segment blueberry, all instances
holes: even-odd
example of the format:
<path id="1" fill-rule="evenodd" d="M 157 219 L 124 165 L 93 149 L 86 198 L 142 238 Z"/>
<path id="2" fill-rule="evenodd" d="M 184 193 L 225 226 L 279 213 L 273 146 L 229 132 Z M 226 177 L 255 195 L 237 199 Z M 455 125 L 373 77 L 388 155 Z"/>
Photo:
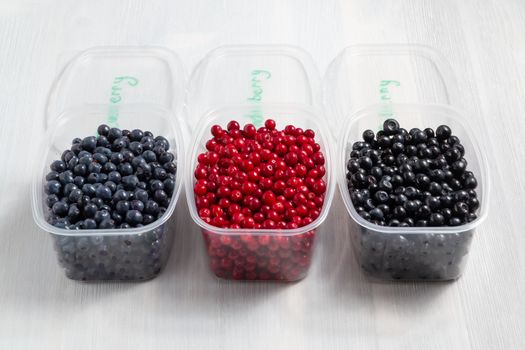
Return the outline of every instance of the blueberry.
<path id="1" fill-rule="evenodd" d="M 167 174 L 166 170 L 160 167 L 158 167 L 153 170 L 153 176 L 157 179 L 161 180 L 162 181 L 166 179 L 167 178 Z M 366 157 L 367 158 L 371 161 L 370 158 Z"/>
<path id="2" fill-rule="evenodd" d="M 143 214 L 143 224 L 146 225 L 151 223 L 155 221 L 155 217 L 154 216 L 149 214 L 145 214 L 144 216 Z"/>
<path id="3" fill-rule="evenodd" d="M 96 147 L 97 142 L 96 137 L 92 136 L 88 136 L 83 139 L 81 143 L 82 149 L 88 151 L 94 151 L 94 150 Z"/>
<path id="4" fill-rule="evenodd" d="M 143 147 L 141 143 L 137 141 L 134 141 L 130 143 L 129 148 L 132 152 L 136 155 L 142 154 L 143 150 Z"/>
<path id="5" fill-rule="evenodd" d="M 80 201 L 79 205 L 83 207 L 83 206 L 87 206 L 86 205 L 91 203 L 91 197 L 87 195 L 83 195 L 81 200 Z"/>
<path id="6" fill-rule="evenodd" d="M 51 194 L 53 195 L 48 195 L 46 198 L 46 205 L 50 208 L 57 202 L 60 200 L 56 194 Z"/>
<path id="7" fill-rule="evenodd" d="M 168 199 L 168 197 L 166 193 L 162 190 L 157 190 L 154 192 L 153 199 L 156 201 L 160 203 L 165 203 Z"/>
<path id="8" fill-rule="evenodd" d="M 122 153 L 125 162 L 131 163 L 131 162 L 135 156 L 130 150 L 123 150 Z"/>
<path id="9" fill-rule="evenodd" d="M 115 228 L 115 221 L 110 218 L 107 218 L 100 222 L 99 227 L 101 229 L 111 229 Z"/>
<path id="10" fill-rule="evenodd" d="M 115 208 L 116 212 L 121 215 L 125 215 L 129 209 L 130 208 L 130 204 L 128 201 L 124 200 L 121 200 L 116 203 Z"/>
<path id="11" fill-rule="evenodd" d="M 117 170 L 117 169 L 116 165 L 110 162 L 108 162 L 104 164 L 103 169 L 104 172 L 109 174 L 109 173 Z"/>
<path id="12" fill-rule="evenodd" d="M 154 141 L 147 141 L 149 142 L 145 142 L 142 144 L 144 152 L 145 151 L 149 151 L 153 150 L 155 146 Z"/>
<path id="13" fill-rule="evenodd" d="M 74 175 L 79 176 L 84 176 L 88 174 L 87 167 L 85 164 L 80 163 L 75 166 L 73 170 Z"/>
<path id="14" fill-rule="evenodd" d="M 102 169 L 102 166 L 100 164 L 93 162 L 88 166 L 88 172 L 91 173 L 97 174 L 101 173 Z"/>
<path id="15" fill-rule="evenodd" d="M 416 130 L 412 135 L 412 142 L 416 144 L 422 144 L 426 142 L 427 140 L 427 135 L 424 131 L 420 130 Z"/>
<path id="16" fill-rule="evenodd" d="M 162 153 L 166 152 L 165 148 L 161 146 L 160 146 L 155 143 L 155 145 L 152 150 L 156 155 L 157 157 L 161 155 Z"/>
<path id="17" fill-rule="evenodd" d="M 121 182 L 126 190 L 134 190 L 139 182 L 139 180 L 137 176 L 133 175 L 129 175 L 122 178 Z"/>
<path id="18" fill-rule="evenodd" d="M 151 166 L 150 165 L 146 163 L 143 163 L 137 167 L 136 171 L 136 175 L 139 179 L 144 180 L 151 178 L 152 174 Z"/>
<path id="19" fill-rule="evenodd" d="M 97 228 L 97 224 L 95 220 L 91 218 L 88 218 L 83 221 L 83 227 L 86 229 L 95 229 Z"/>
<path id="20" fill-rule="evenodd" d="M 448 126 L 444 125 L 440 125 L 436 130 L 436 137 L 437 139 L 442 141 L 448 139 L 451 135 L 451 130 Z"/>
<path id="21" fill-rule="evenodd" d="M 104 184 L 104 186 L 108 187 L 111 191 L 113 194 L 117 189 L 117 185 L 112 181 L 106 181 Z"/>
<path id="22" fill-rule="evenodd" d="M 133 210 L 137 210 L 141 212 L 144 210 L 144 203 L 142 201 L 135 199 L 130 202 L 130 208 Z"/>
<path id="23" fill-rule="evenodd" d="M 159 146 L 167 150 L 170 148 L 170 145 L 167 139 L 162 136 L 158 136 L 154 138 L 155 142 L 155 146 Z"/>
<path id="24" fill-rule="evenodd" d="M 108 173 L 108 181 L 110 181 L 116 184 L 120 183 L 122 178 L 120 173 L 116 171 L 111 171 L 113 172 Z"/>
<path id="25" fill-rule="evenodd" d="M 383 125 L 383 129 L 386 135 L 392 135 L 398 132 L 399 130 L 399 123 L 394 119 L 388 119 L 384 121 Z"/>
<path id="26" fill-rule="evenodd" d="M 382 211 L 378 208 L 373 208 L 375 209 L 370 210 L 369 215 L 370 213 L 370 218 L 373 220 L 382 220 L 384 219 L 384 215 Z"/>
<path id="27" fill-rule="evenodd" d="M 76 188 L 77 189 L 73 189 L 69 194 L 68 198 L 70 202 L 74 203 L 79 202 L 82 198 L 83 193 L 82 192 L 80 189 Z"/>
<path id="28" fill-rule="evenodd" d="M 127 223 L 122 223 L 119 227 L 119 228 L 126 229 L 132 228 L 130 227 L 132 226 Z"/>
<path id="29" fill-rule="evenodd" d="M 104 203 L 103 199 L 98 197 L 93 197 L 95 198 L 91 198 L 91 203 L 96 205 L 98 209 L 102 209 L 101 208 L 104 204 Z"/>
<path id="30" fill-rule="evenodd" d="M 129 193 L 122 189 L 120 189 L 116 191 L 113 197 L 113 199 L 117 202 L 123 200 L 125 201 L 129 199 Z"/>
<path id="31" fill-rule="evenodd" d="M 110 131 L 110 127 L 109 126 L 105 124 L 102 124 L 98 126 L 97 131 L 98 134 L 104 136 L 108 136 Z"/>
<path id="32" fill-rule="evenodd" d="M 55 171 L 52 171 L 48 173 L 45 178 L 47 182 L 48 181 L 55 180 L 59 180 L 59 173 Z"/>
<path id="33" fill-rule="evenodd" d="M 78 204 L 71 204 L 69 207 L 67 216 L 68 216 L 69 221 L 74 223 L 75 222 L 77 221 L 81 214 L 81 212 L 77 205 Z"/>
<path id="34" fill-rule="evenodd" d="M 159 160 L 160 164 L 164 164 L 170 162 L 171 162 L 174 160 L 174 156 L 171 152 L 167 152 L 165 153 L 164 153 L 159 156 Z"/>
<path id="35" fill-rule="evenodd" d="M 98 162 L 101 165 L 103 165 L 108 162 L 108 157 L 101 153 L 95 153 L 93 156 L 94 161 Z"/>
<path id="36" fill-rule="evenodd" d="M 101 223 L 103 221 L 107 219 L 111 219 L 111 217 L 110 213 L 106 210 L 100 210 L 95 213 L 94 218 L 97 223 Z"/>
<path id="37" fill-rule="evenodd" d="M 67 164 L 67 169 L 73 171 L 76 165 L 79 164 L 79 158 L 75 156 L 69 160 Z"/>
<path id="38" fill-rule="evenodd" d="M 79 161 L 78 163 L 83 165 L 87 168 L 91 163 L 93 160 L 92 155 L 84 155 L 86 156 L 79 157 Z"/>
<path id="39" fill-rule="evenodd" d="M 88 203 L 90 204 L 85 205 L 83 209 L 83 213 L 86 218 L 93 218 L 97 211 L 98 211 L 98 207 L 94 204 L 92 203 Z"/>
<path id="40" fill-rule="evenodd" d="M 454 201 L 459 202 L 466 202 L 469 198 L 470 197 L 467 191 L 463 190 L 459 190 L 459 191 L 454 192 L 453 197 Z"/>
<path id="41" fill-rule="evenodd" d="M 110 156 L 110 160 L 113 164 L 117 165 L 124 161 L 124 157 L 122 153 L 118 152 L 113 152 Z"/>
<path id="42" fill-rule="evenodd" d="M 477 186 L 477 181 L 475 177 L 474 176 L 470 176 L 463 180 L 463 184 L 464 188 L 471 189 L 475 189 Z"/>
<path id="43" fill-rule="evenodd" d="M 404 146 L 403 144 L 399 142 L 395 142 L 394 144 L 393 142 L 392 149 L 391 147 L 393 153 L 396 155 L 397 155 L 403 152 L 404 150 Z"/>
<path id="44" fill-rule="evenodd" d="M 73 182 L 76 186 L 80 188 L 84 185 L 85 181 L 84 177 L 80 176 L 75 176 Z"/>
<path id="45" fill-rule="evenodd" d="M 413 200 L 408 200 L 403 204 L 403 208 L 409 213 L 415 213 L 418 208 L 417 203 Z"/>
<path id="46" fill-rule="evenodd" d="M 107 136 L 109 141 L 111 142 L 118 138 L 122 137 L 122 132 L 120 129 L 116 128 L 111 128 L 108 133 Z"/>
<path id="47" fill-rule="evenodd" d="M 82 186 L 82 191 L 85 195 L 90 196 L 94 196 L 95 194 L 95 186 L 94 188 L 93 184 L 87 183 Z"/>
<path id="48" fill-rule="evenodd" d="M 142 156 L 146 162 L 151 163 L 149 162 L 154 162 L 158 159 L 157 158 L 154 152 L 150 150 L 145 150 L 142 154 Z"/>
<path id="49" fill-rule="evenodd" d="M 134 169 L 136 169 L 142 166 L 144 166 L 149 167 L 149 166 L 142 156 L 137 156 L 132 159 L 131 164 L 132 165 Z"/>
<path id="50" fill-rule="evenodd" d="M 99 147 L 103 147 L 106 148 L 111 145 L 110 144 L 109 140 L 104 136 L 99 136 L 97 139 L 97 148 Z M 95 150 L 96 152 L 96 149 Z"/>
<path id="51" fill-rule="evenodd" d="M 56 160 L 51 164 L 50 169 L 59 173 L 60 173 L 66 170 L 67 167 L 65 163 L 61 160 Z"/>
<path id="52" fill-rule="evenodd" d="M 134 193 L 134 198 L 143 202 L 144 203 L 146 203 L 148 200 L 148 196 L 149 198 L 148 192 L 142 189 L 136 189 Z"/>
<path id="53" fill-rule="evenodd" d="M 140 140 L 144 137 L 144 133 L 139 129 L 135 129 L 130 132 L 129 136 L 132 141 L 142 141 Z"/>
<path id="54" fill-rule="evenodd" d="M 455 203 L 452 210 L 454 215 L 459 217 L 463 217 L 469 213 L 469 208 L 467 204 L 463 202 L 459 202 Z"/>
<path id="55" fill-rule="evenodd" d="M 45 193 L 49 195 L 55 194 L 59 194 L 61 192 L 62 186 L 60 182 L 56 180 L 50 180 L 52 181 L 48 181 L 45 186 Z"/>
<path id="56" fill-rule="evenodd" d="M 94 153 L 98 153 L 104 155 L 104 156 L 109 158 L 111 156 L 112 152 L 110 148 L 106 147 L 98 146 L 100 147 L 96 147 Z"/>
<path id="57" fill-rule="evenodd" d="M 378 191 L 374 194 L 374 198 L 375 202 L 379 204 L 382 203 L 387 203 L 390 197 L 389 197 L 388 193 L 382 190 L 379 191 Z"/>
<path id="58" fill-rule="evenodd" d="M 66 150 L 62 153 L 61 158 L 61 160 L 65 162 L 66 164 L 74 157 L 76 157 L 75 153 L 70 150 Z"/>
<path id="59" fill-rule="evenodd" d="M 159 213 L 157 215 L 157 219 L 160 219 L 164 214 L 167 210 L 167 208 L 163 207 L 159 207 Z"/>
<path id="60" fill-rule="evenodd" d="M 430 207 L 426 205 L 421 205 L 417 211 L 417 217 L 424 219 L 428 218 L 432 211 Z"/>
<path id="61" fill-rule="evenodd" d="M 87 177 L 86 179 L 88 183 L 93 184 L 101 182 L 101 179 L 99 175 L 102 175 L 98 173 L 90 173 Z"/>
<path id="62" fill-rule="evenodd" d="M 52 212 L 56 215 L 62 217 L 66 216 L 68 212 L 69 208 L 68 204 L 64 202 L 61 201 L 55 202 L 52 207 Z"/>
<path id="63" fill-rule="evenodd" d="M 78 153 L 79 154 L 81 150 L 82 152 L 82 148 L 80 144 L 81 143 L 76 143 L 71 146 L 71 151 L 73 151 L 78 157 Z"/>
<path id="64" fill-rule="evenodd" d="M 171 179 L 167 178 L 169 179 L 164 180 L 163 185 L 164 185 L 164 189 L 168 195 L 172 196 L 175 186 L 175 181 Z"/>
<path id="65" fill-rule="evenodd" d="M 126 213 L 125 218 L 127 223 L 133 226 L 138 225 L 136 224 L 141 224 L 143 220 L 143 217 L 140 211 L 136 210 L 131 210 Z"/>
<path id="66" fill-rule="evenodd" d="M 123 216 L 115 211 L 111 212 L 111 217 L 115 223 L 116 224 L 120 224 L 122 222 L 123 218 Z"/>
<path id="67" fill-rule="evenodd" d="M 374 132 L 372 130 L 368 129 L 369 130 L 365 130 L 362 135 L 364 141 L 368 143 L 370 143 L 374 140 L 375 136 Z"/>
<path id="68" fill-rule="evenodd" d="M 451 217 L 448 221 L 449 226 L 458 226 L 462 224 L 461 219 L 460 219 L 456 217 Z"/>
<path id="69" fill-rule="evenodd" d="M 158 203 L 152 200 L 148 200 L 146 203 L 144 210 L 144 213 L 153 215 L 157 215 L 159 212 L 159 207 Z"/>
<path id="70" fill-rule="evenodd" d="M 153 192 L 157 190 L 162 190 L 164 189 L 164 185 L 162 181 L 158 180 L 151 180 L 150 183 L 150 188 Z"/>
<path id="71" fill-rule="evenodd" d="M 130 163 L 126 162 L 125 163 L 121 163 L 118 168 L 122 176 L 128 176 L 132 174 L 133 174 L 133 168 Z"/>
<path id="72" fill-rule="evenodd" d="M 479 200 L 476 198 L 469 198 L 467 203 L 470 209 L 470 210 L 474 211 L 478 209 L 479 207 Z"/>
<path id="73" fill-rule="evenodd" d="M 99 186 L 96 190 L 96 196 L 102 199 L 103 200 L 110 200 L 112 197 L 112 192 L 110 188 L 106 186 Z"/>
<path id="74" fill-rule="evenodd" d="M 126 146 L 126 141 L 121 138 L 117 138 L 119 139 L 115 139 L 112 143 L 111 150 L 115 152 L 117 152 L 123 150 Z"/>

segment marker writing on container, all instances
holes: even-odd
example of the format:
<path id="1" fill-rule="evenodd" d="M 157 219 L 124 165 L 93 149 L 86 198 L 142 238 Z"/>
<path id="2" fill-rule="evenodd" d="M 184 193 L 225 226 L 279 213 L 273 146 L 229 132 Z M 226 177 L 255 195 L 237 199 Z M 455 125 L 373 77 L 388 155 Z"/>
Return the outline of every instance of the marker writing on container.
<path id="1" fill-rule="evenodd" d="M 111 88 L 111 94 L 109 100 L 110 105 L 108 111 L 107 117 L 108 125 L 114 127 L 119 127 L 118 123 L 119 111 L 118 106 L 121 102 L 123 98 L 122 94 L 123 88 L 127 86 L 131 87 L 135 87 L 139 84 L 139 80 L 132 76 L 118 76 L 113 79 L 113 82 Z"/>
<path id="2" fill-rule="evenodd" d="M 260 106 L 260 104 L 263 98 L 263 83 L 271 78 L 271 73 L 266 70 L 256 69 L 251 71 L 251 90 L 252 94 L 247 100 L 249 103 L 254 105 L 254 108 L 248 113 L 247 117 L 251 119 L 253 124 L 257 127 L 261 126 L 264 119 L 262 113 Z"/>
<path id="3" fill-rule="evenodd" d="M 382 128 L 383 119 L 387 119 L 393 117 L 394 115 L 392 107 L 392 92 L 393 88 L 400 87 L 401 83 L 396 80 L 381 80 L 379 84 L 379 98 L 382 105 L 381 111 L 380 111 L 379 115 L 382 119 L 378 128 L 378 130 Z"/>

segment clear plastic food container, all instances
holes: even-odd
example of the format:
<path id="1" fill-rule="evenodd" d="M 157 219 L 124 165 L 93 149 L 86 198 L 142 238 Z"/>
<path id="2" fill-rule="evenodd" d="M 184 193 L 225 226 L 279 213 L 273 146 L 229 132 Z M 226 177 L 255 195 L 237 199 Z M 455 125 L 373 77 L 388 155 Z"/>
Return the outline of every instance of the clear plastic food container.
<path id="1" fill-rule="evenodd" d="M 356 46 L 345 49 L 333 62 L 329 68 L 324 84 L 324 99 L 326 107 L 333 119 L 334 133 L 338 135 L 337 165 L 336 176 L 344 203 L 351 218 L 350 230 L 352 243 L 357 260 L 365 272 L 371 277 L 383 280 L 432 280 L 439 281 L 457 279 L 464 271 L 471 243 L 477 228 L 483 221 L 487 214 L 490 181 L 484 149 L 477 139 L 483 139 L 484 130 L 467 119 L 464 114 L 451 106 L 460 104 L 454 78 L 448 65 L 434 50 L 420 46 Z M 455 227 L 386 227 L 370 223 L 358 215 L 351 200 L 346 175 L 346 169 L 353 143 L 360 140 L 365 129 L 379 130 L 386 118 L 396 118 L 404 129 L 434 127 L 447 123 L 465 146 L 465 157 L 468 162 L 468 169 L 474 173 L 478 181 L 477 191 L 480 204 L 477 220 Z M 335 125 L 345 125 L 339 134 Z"/>
<path id="2" fill-rule="evenodd" d="M 99 280 L 123 280 L 134 281 L 147 280 L 157 276 L 165 265 L 170 253 L 174 234 L 167 225 L 167 221 L 174 211 L 182 185 L 184 167 L 183 132 L 186 128 L 183 121 L 177 117 L 184 81 L 180 61 L 170 50 L 154 47 L 101 47 L 87 50 L 72 59 L 58 77 L 50 93 L 46 115 L 47 128 L 39 147 L 32 190 L 32 206 L 34 219 L 39 227 L 50 234 L 53 239 L 59 263 L 64 269 L 67 277 L 76 280 L 90 281 Z M 62 151 L 69 147 L 73 138 L 95 135 L 99 124 L 104 124 L 130 130 L 137 128 L 150 131 L 157 135 L 163 135 L 170 143 L 170 151 L 174 154 L 177 167 L 176 184 L 170 204 L 163 216 L 154 222 L 139 228 L 123 229 L 67 230 L 50 225 L 46 220 L 48 209 L 44 202 L 45 196 L 44 189 L 45 177 L 53 160 L 60 159 Z"/>
<path id="3" fill-rule="evenodd" d="M 221 47 L 211 52 L 197 67 L 190 82 L 187 106 L 191 120 L 200 120 L 195 128 L 190 156 L 186 173 L 186 194 L 191 215 L 196 224 L 201 227 L 211 268 L 215 275 L 222 278 L 242 280 L 264 280 L 295 281 L 304 278 L 308 271 L 314 249 L 316 231 L 326 218 L 332 201 L 335 184 L 331 161 L 330 136 L 317 109 L 319 78 L 309 56 L 299 49 L 285 46 L 240 46 L 236 47 Z M 268 230 L 224 229 L 209 225 L 200 218 L 197 211 L 193 189 L 195 183 L 194 174 L 198 154 L 205 151 L 205 142 L 211 138 L 210 127 L 216 123 L 224 127 L 231 120 L 236 120 L 242 125 L 249 123 L 259 126 L 268 118 L 275 119 L 278 129 L 290 124 L 306 129 L 310 128 L 316 132 L 316 141 L 320 144 L 326 160 L 326 174 L 324 178 L 327 184 L 324 205 L 318 218 L 307 226 L 288 230 Z"/>

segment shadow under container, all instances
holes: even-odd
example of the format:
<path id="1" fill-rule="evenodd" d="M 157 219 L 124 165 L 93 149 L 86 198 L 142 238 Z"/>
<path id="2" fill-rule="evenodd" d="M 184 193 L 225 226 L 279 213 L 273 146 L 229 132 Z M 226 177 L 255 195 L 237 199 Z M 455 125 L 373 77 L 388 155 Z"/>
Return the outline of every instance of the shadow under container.
<path id="1" fill-rule="evenodd" d="M 183 173 L 183 151 L 180 132 L 173 124 L 173 116 L 170 112 L 159 107 L 134 105 L 136 106 L 122 106 L 119 111 L 120 125 L 122 129 L 136 129 L 149 130 L 155 135 L 162 135 L 168 140 L 177 165 L 176 184 L 170 204 L 162 217 L 150 224 L 139 228 L 121 229 L 68 230 L 53 226 L 46 221 L 49 210 L 46 206 L 44 188 L 46 175 L 53 160 L 60 159 L 62 151 L 70 147 L 73 138 L 96 135 L 97 126 L 107 122 L 107 107 L 97 107 L 70 109 L 58 117 L 45 136 L 41 145 L 37 169 L 33 183 L 32 195 L 33 216 L 38 226 L 52 236 L 59 263 L 64 269 L 67 277 L 74 280 L 90 281 L 101 280 L 138 281 L 151 279 L 157 276 L 166 264 L 171 250 L 173 239 L 173 232 L 169 230 L 166 223 L 174 211 L 181 189 Z"/>
<path id="2" fill-rule="evenodd" d="M 425 280 L 440 281 L 457 279 L 464 272 L 472 240 L 477 228 L 486 217 L 489 198 L 489 175 L 483 148 L 461 114 L 453 108 L 445 106 L 430 106 L 403 104 L 391 104 L 390 108 L 402 127 L 409 129 L 417 127 L 422 129 L 428 127 L 435 128 L 442 124 L 450 125 L 453 135 L 458 136 L 465 149 L 465 158 L 468 163 L 467 169 L 475 174 L 478 181 L 477 191 L 480 207 L 477 213 L 478 218 L 469 223 L 453 227 L 389 227 L 376 225 L 363 219 L 356 211 L 350 197 L 346 175 L 346 165 L 349 159 L 353 143 L 362 139 L 362 132 L 367 129 L 376 130 L 384 110 L 384 105 L 370 106 L 356 113 L 348 119 L 339 146 L 337 177 L 341 194 L 351 220 L 350 228 L 352 243 L 357 260 L 365 272 L 371 277 L 385 280 Z"/>
<path id="3" fill-rule="evenodd" d="M 324 203 L 319 217 L 309 225 L 295 229 L 286 230 L 252 229 L 223 229 L 208 224 L 199 217 L 193 191 L 195 180 L 193 172 L 197 164 L 197 155 L 206 151 L 205 144 L 212 137 L 210 130 L 212 125 L 217 124 L 225 127 L 229 121 L 236 120 L 242 125 L 252 122 L 250 118 L 251 106 L 228 107 L 212 111 L 203 117 L 196 131 L 187 174 L 186 190 L 189 208 L 192 218 L 201 228 L 205 243 L 211 269 L 217 277 L 238 280 L 270 280 L 290 282 L 300 280 L 306 276 L 311 263 L 317 229 L 325 220 L 333 198 L 334 184 L 328 133 L 318 121 L 321 120 L 315 111 L 308 108 L 286 105 L 273 106 L 261 105 L 262 116 L 276 120 L 279 130 L 290 124 L 305 129 L 312 129 L 316 134 L 316 140 L 320 145 L 326 160 L 326 172 L 324 179 L 327 184 Z"/>

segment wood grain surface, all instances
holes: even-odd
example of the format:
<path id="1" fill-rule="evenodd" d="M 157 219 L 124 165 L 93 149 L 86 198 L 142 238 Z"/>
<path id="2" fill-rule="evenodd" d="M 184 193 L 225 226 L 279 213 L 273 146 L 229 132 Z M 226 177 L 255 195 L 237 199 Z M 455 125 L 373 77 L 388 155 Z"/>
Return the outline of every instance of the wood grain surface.
<path id="1" fill-rule="evenodd" d="M 525 1 L 447 0 L 373 0 L 224 1 L 204 0 L 180 1 L 65 1 L 8 0 L 0 2 L 0 206 L 0 349 L 389 349 L 525 349 L 525 232 L 519 227 L 525 213 L 525 102 Z M 68 280 L 57 264 L 50 237 L 38 228 L 31 217 L 30 190 L 35 144 L 44 129 L 43 113 L 48 90 L 62 62 L 72 52 L 97 45 L 159 45 L 169 47 L 181 55 L 188 73 L 207 52 L 220 44 L 277 43 L 298 45 L 311 53 L 322 74 L 335 55 L 346 45 L 369 43 L 417 43 L 431 46 L 445 54 L 457 75 L 463 104 L 475 124 L 486 129 L 490 138 L 483 140 L 488 151 L 493 188 L 488 218 L 477 232 L 464 277 L 453 283 L 372 283 L 363 276 L 352 255 L 347 227 L 349 218 L 338 193 L 328 219 L 321 228 L 314 262 L 307 279 L 295 284 L 238 283 L 215 279 L 209 272 L 200 232 L 190 217 L 183 197 L 168 225 L 177 232 L 168 267 L 157 279 L 144 283 L 80 283 Z"/>

